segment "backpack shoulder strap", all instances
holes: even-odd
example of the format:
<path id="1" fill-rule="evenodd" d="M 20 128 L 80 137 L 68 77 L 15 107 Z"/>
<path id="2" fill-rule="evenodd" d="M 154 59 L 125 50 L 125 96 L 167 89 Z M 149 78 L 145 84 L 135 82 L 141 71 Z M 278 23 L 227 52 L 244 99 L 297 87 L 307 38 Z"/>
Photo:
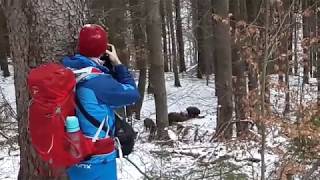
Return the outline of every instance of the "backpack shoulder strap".
<path id="1" fill-rule="evenodd" d="M 76 94 L 75 98 L 77 106 L 82 114 L 83 114 L 88 121 L 97 128 L 101 127 L 100 126 L 100 122 L 95 118 L 88 113 L 80 102 L 78 97 Z M 106 126 L 103 126 L 102 129 L 103 131 L 108 132 L 108 130 Z"/>

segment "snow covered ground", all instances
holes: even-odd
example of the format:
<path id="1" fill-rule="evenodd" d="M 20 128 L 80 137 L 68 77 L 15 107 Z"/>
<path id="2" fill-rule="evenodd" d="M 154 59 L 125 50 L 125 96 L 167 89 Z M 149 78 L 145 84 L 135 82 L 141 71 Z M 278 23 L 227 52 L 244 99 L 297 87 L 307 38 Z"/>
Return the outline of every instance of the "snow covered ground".
<path id="1" fill-rule="evenodd" d="M 217 100 L 215 96 L 214 82 L 210 81 L 209 86 L 206 86 L 206 81 L 202 80 L 186 75 L 182 75 L 181 80 L 182 87 L 178 88 L 173 86 L 173 75 L 169 73 L 166 76 L 166 84 L 168 100 L 168 112 L 175 112 L 185 111 L 186 107 L 191 106 L 196 106 L 200 108 L 201 114 L 206 117 L 202 119 L 192 119 L 186 122 L 180 123 L 183 127 L 179 126 L 172 126 L 168 128 L 171 136 L 173 140 L 171 144 L 165 146 L 158 142 L 148 140 L 149 133 L 143 128 L 143 119 L 147 117 L 155 119 L 155 111 L 154 100 L 152 96 L 147 94 L 144 101 L 141 120 L 134 120 L 133 125 L 138 134 L 137 142 L 135 146 L 135 151 L 128 157 L 140 170 L 151 178 L 174 179 L 217 179 L 221 178 L 246 179 L 257 179 L 260 174 L 260 164 L 259 144 L 253 141 L 248 143 L 245 143 L 238 140 L 234 140 L 227 143 L 209 142 L 215 130 L 216 120 L 216 106 Z M 7 145 L 0 149 L 0 180 L 4 179 L 9 180 L 16 179 L 19 169 L 19 151 L 14 151 L 9 153 Z M 133 165 L 126 159 L 118 160 L 118 173 L 119 179 L 126 180 L 135 180 L 144 179 L 144 175 Z M 1 77 L 0 82 L 1 89 L 12 106 L 15 108 L 15 104 L 13 78 L 11 77 L 5 79 Z M 272 100 L 276 109 L 281 109 L 283 106 L 284 93 L 275 90 L 271 90 Z M 274 170 L 274 163 L 277 163 L 278 157 L 270 151 L 266 154 L 267 174 Z M 275 133 L 268 136 L 268 144 L 270 148 L 286 141 Z M 293 86 L 299 84 L 299 79 L 293 80 Z M 315 99 L 310 96 L 303 99 Z M 276 81 L 276 77 L 272 77 L 272 81 Z M 251 160 L 258 160 L 258 163 Z"/>
<path id="2" fill-rule="evenodd" d="M 11 151 L 12 147 L 11 149 L 8 145 L 2 144 L 1 143 L 0 150 L 0 179 L 3 180 L 16 179 L 19 169 L 19 152 L 17 151 Z M 16 106 L 15 101 L 15 93 L 13 76 L 7 77 L 9 78 L 4 78 L 0 75 L 0 94 L 4 94 L 4 98 L 5 98 L 14 110 Z M 2 104 L 3 100 L 3 99 L 2 95 L 0 95 L 0 104 Z M 2 136 L 0 136 L 0 140 L 4 140 Z M 13 72 L 11 66 L 10 68 L 11 72 Z M 14 137 L 14 134 L 9 135 Z M 17 123 L 14 124 L 17 125 Z"/>
<path id="3" fill-rule="evenodd" d="M 181 79 L 182 88 L 177 88 L 173 87 L 173 76 L 169 73 L 166 77 L 167 82 L 168 108 L 169 112 L 176 112 L 185 111 L 186 107 L 191 106 L 197 106 L 201 109 L 202 115 L 205 115 L 205 118 L 191 120 L 186 123 L 194 128 L 198 128 L 200 136 L 203 133 L 210 135 L 214 128 L 215 124 L 215 106 L 216 100 L 214 93 L 213 82 L 208 86 L 205 85 L 205 81 L 187 77 L 187 76 Z M 161 159 L 155 158 L 155 155 L 149 152 L 156 151 L 162 151 L 161 147 L 153 142 L 149 142 L 148 139 L 149 132 L 146 132 L 143 127 L 143 119 L 147 117 L 155 119 L 155 108 L 153 98 L 151 95 L 146 95 L 142 111 L 142 120 L 139 121 L 135 120 L 134 125 L 135 130 L 139 132 L 137 143 L 135 147 L 135 152 L 129 156 L 129 159 L 139 166 L 140 169 L 145 172 L 154 171 L 160 175 L 162 171 L 166 171 L 167 167 L 169 170 L 171 166 L 180 166 L 182 162 L 187 166 L 191 165 L 193 160 L 185 158 L 184 160 L 173 158 L 171 162 L 173 164 L 161 164 Z M 8 153 L 8 148 L 1 148 L 0 155 L 0 179 L 16 179 L 19 169 L 19 152 L 17 151 Z M 143 179 L 142 175 L 134 166 L 124 159 L 122 161 L 118 160 L 119 179 Z M 13 76 L 6 78 L 1 77 L 0 82 L 1 91 L 5 94 L 5 98 L 9 101 L 13 108 L 15 108 L 15 101 Z M 185 148 L 189 151 L 195 151 L 195 153 L 201 149 L 201 147 L 211 146 L 201 143 L 197 143 L 193 146 L 198 146 L 198 150 L 190 147 L 191 146 L 180 146 L 177 144 L 172 147 L 171 151 Z"/>

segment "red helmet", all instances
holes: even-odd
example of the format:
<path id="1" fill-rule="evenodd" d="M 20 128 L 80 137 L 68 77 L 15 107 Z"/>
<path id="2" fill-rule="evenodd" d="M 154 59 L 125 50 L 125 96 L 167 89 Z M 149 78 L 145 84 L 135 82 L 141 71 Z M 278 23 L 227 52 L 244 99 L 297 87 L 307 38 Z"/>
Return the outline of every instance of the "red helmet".
<path id="1" fill-rule="evenodd" d="M 87 24 L 82 27 L 79 35 L 78 46 L 78 50 L 80 54 L 89 57 L 99 57 L 106 51 L 108 42 L 108 35 L 106 31 L 100 26 L 95 24 Z"/>

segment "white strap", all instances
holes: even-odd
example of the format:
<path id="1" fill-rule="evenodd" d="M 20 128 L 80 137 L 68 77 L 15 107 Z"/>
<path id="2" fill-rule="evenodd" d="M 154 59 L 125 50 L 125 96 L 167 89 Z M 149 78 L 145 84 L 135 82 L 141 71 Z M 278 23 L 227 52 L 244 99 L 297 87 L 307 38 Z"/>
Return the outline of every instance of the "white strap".
<path id="1" fill-rule="evenodd" d="M 118 137 L 113 138 L 115 139 L 116 145 L 117 148 L 119 152 L 119 157 L 121 161 L 123 157 L 123 152 L 122 152 L 120 140 L 119 141 Z"/>
<path id="2" fill-rule="evenodd" d="M 76 83 L 80 82 L 81 80 L 86 78 L 86 77 L 90 75 L 90 73 L 84 73 L 76 77 Z"/>
<path id="3" fill-rule="evenodd" d="M 106 132 L 105 138 L 108 138 L 109 137 L 109 133 L 110 129 L 108 121 L 108 115 L 106 118 L 107 131 Z"/>
<path id="4" fill-rule="evenodd" d="M 77 83 L 88 76 L 92 74 L 104 74 L 102 73 L 96 73 L 98 72 L 92 73 L 94 67 L 85 67 L 87 68 L 83 68 L 78 70 L 73 70 L 73 72 L 76 76 L 76 81 Z"/>
<path id="5" fill-rule="evenodd" d="M 73 73 L 77 75 L 79 74 L 86 73 L 91 73 L 93 68 L 94 67 L 84 67 L 86 68 L 82 68 L 77 70 L 73 70 Z"/>
<path id="6" fill-rule="evenodd" d="M 96 142 L 96 140 L 97 140 L 100 133 L 102 129 L 105 122 L 105 118 L 100 124 L 100 125 L 94 136 L 92 140 L 92 142 Z"/>
<path id="7" fill-rule="evenodd" d="M 110 129 L 108 123 L 108 115 L 100 124 L 100 125 L 95 134 L 93 138 L 92 137 L 92 142 L 96 142 L 98 139 L 98 137 L 100 133 L 101 132 L 104 125 L 105 124 L 107 125 L 107 129 L 106 136 L 104 137 L 109 137 L 109 134 L 108 136 Z"/>

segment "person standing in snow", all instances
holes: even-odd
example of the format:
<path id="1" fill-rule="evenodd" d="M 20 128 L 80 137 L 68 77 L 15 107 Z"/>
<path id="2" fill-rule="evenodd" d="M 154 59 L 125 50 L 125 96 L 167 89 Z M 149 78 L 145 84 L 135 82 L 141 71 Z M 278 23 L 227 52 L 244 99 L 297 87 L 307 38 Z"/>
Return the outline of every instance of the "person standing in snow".
<path id="1" fill-rule="evenodd" d="M 93 68 L 96 73 L 92 73 L 88 74 L 77 83 L 76 94 L 78 102 L 86 111 L 89 114 L 105 126 L 106 126 L 109 132 L 102 130 L 101 131 L 88 120 L 86 115 L 78 107 L 76 112 L 79 120 L 80 127 L 84 135 L 90 138 L 95 138 L 95 135 L 102 139 L 106 137 L 114 135 L 115 129 L 115 115 L 113 111 L 116 108 L 121 107 L 135 103 L 140 97 L 133 78 L 129 72 L 127 67 L 122 64 L 118 57 L 114 46 L 108 43 L 108 34 L 101 26 L 94 24 L 87 24 L 82 27 L 79 34 L 78 45 L 78 53 L 71 57 L 64 57 L 63 62 L 64 66 L 80 71 Z M 106 154 L 99 154 L 91 156 L 89 159 L 68 169 L 67 171 L 68 175 L 71 180 L 88 180 L 92 179 L 99 180 L 117 180 L 117 175 L 116 162 L 117 150 L 116 149 Z M 113 68 L 109 69 L 102 65 L 105 63 L 99 58 L 106 53 L 111 62 Z"/>

